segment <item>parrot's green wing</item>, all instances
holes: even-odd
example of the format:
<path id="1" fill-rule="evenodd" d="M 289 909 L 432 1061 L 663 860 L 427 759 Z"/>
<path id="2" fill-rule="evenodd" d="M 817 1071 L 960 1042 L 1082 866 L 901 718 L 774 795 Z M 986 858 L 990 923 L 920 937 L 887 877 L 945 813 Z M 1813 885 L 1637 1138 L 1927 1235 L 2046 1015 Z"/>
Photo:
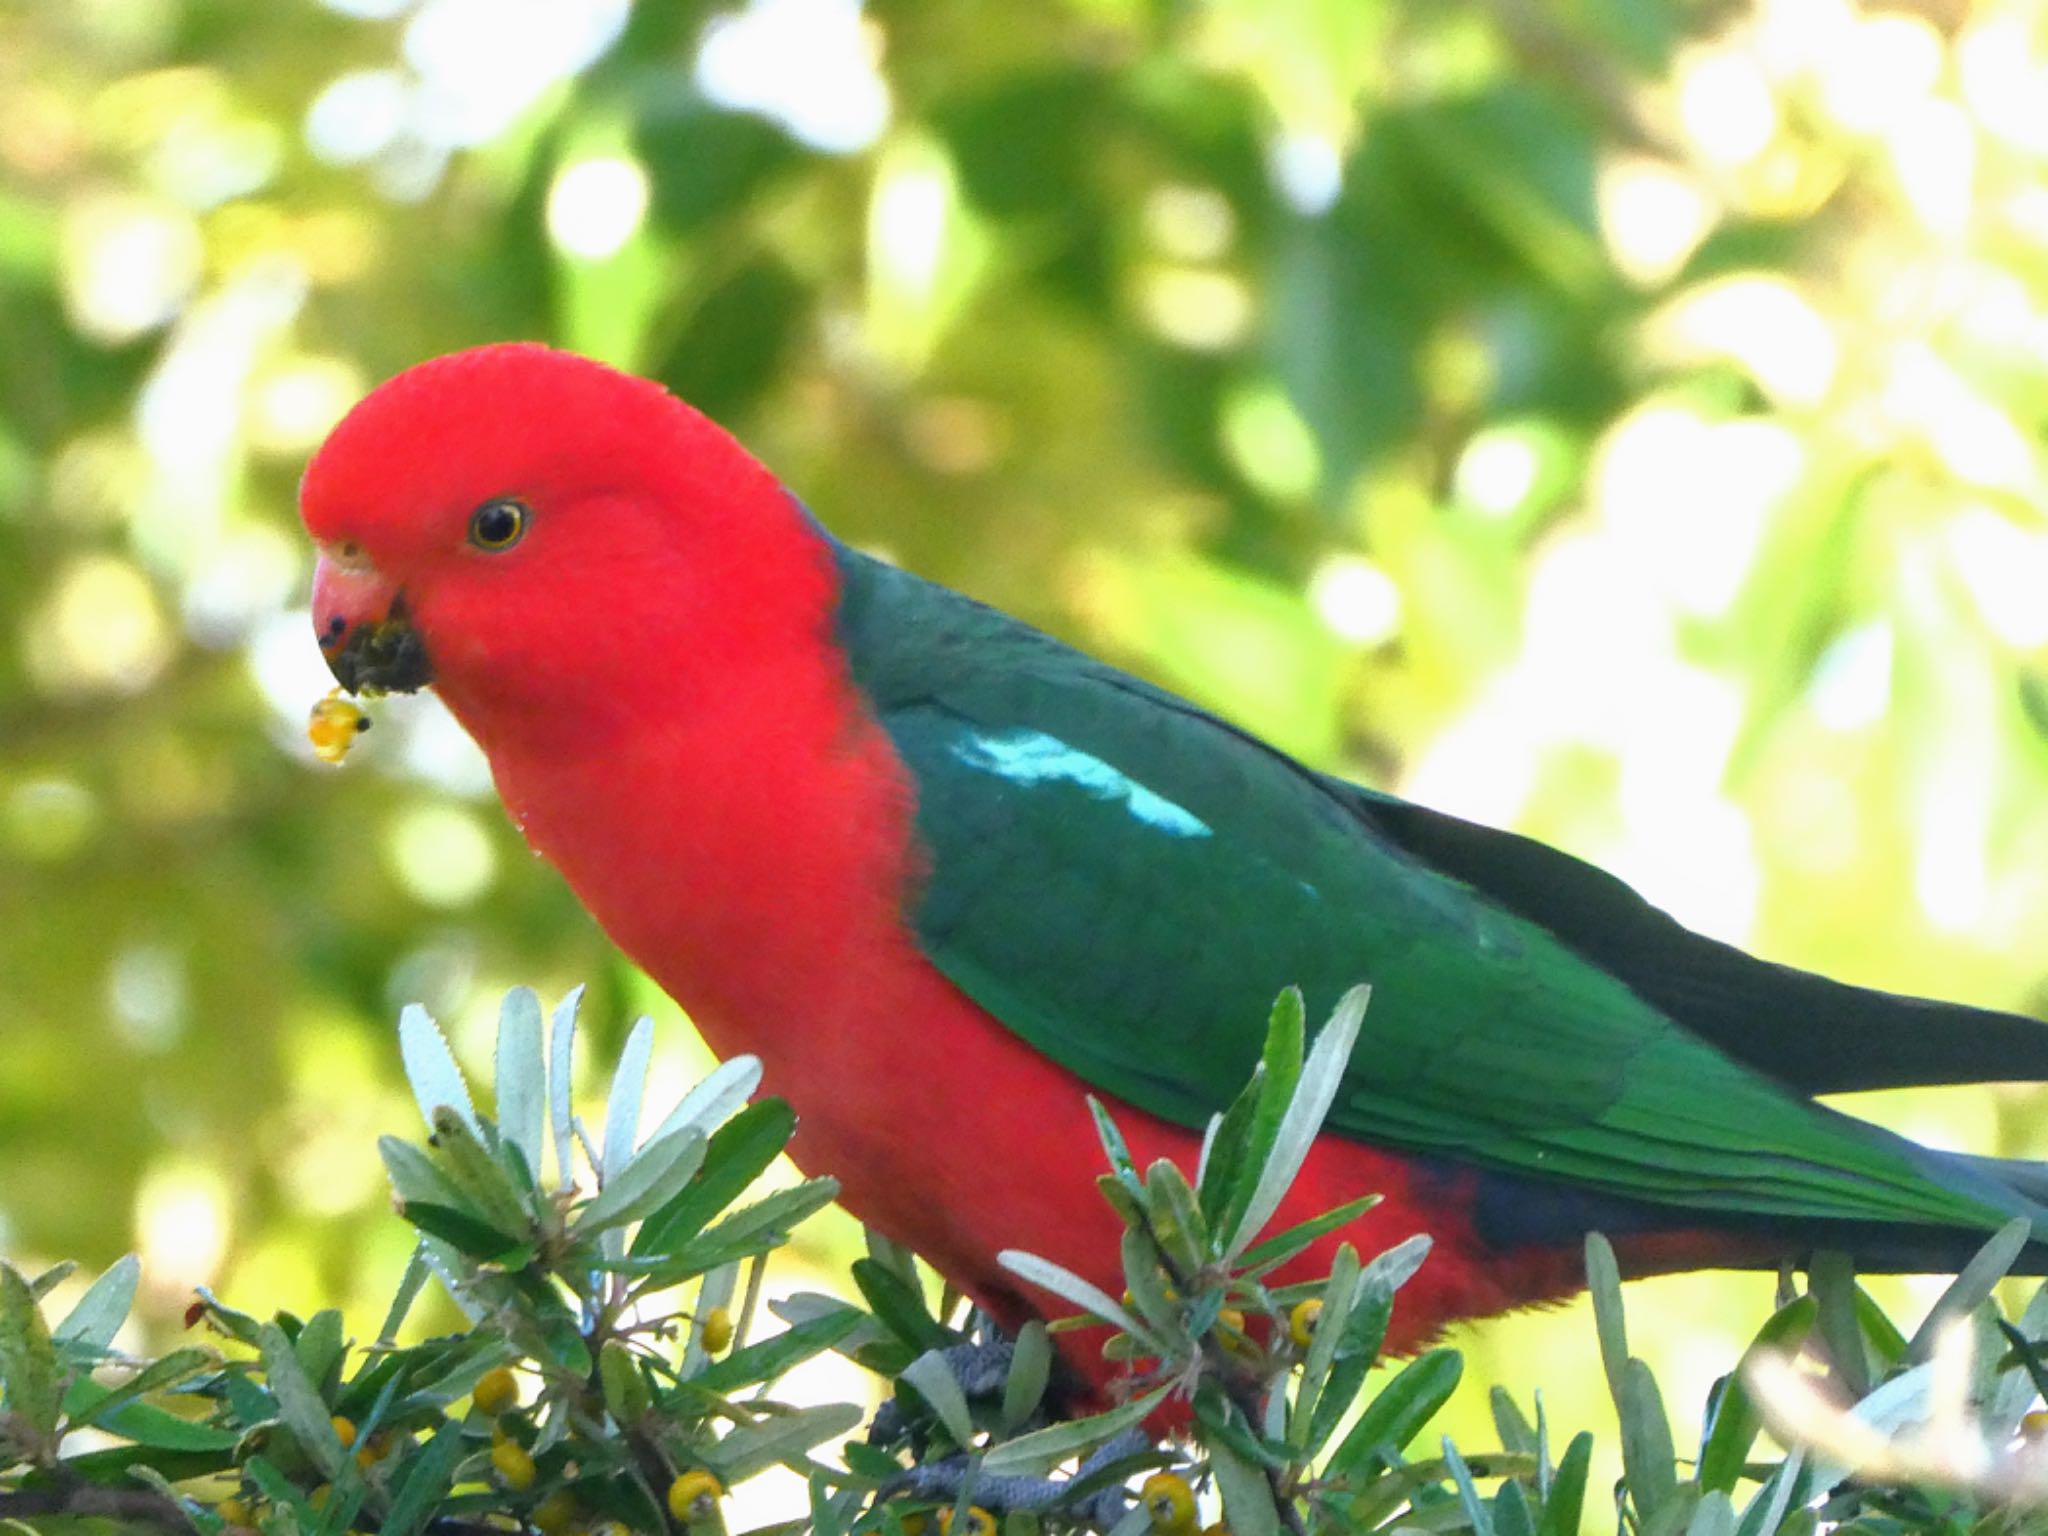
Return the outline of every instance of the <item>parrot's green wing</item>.
<path id="1" fill-rule="evenodd" d="M 1375 987 L 1363 1034 L 1329 1125 L 1359 1140 L 1671 1205 L 1809 1218 L 1978 1226 L 2041 1211 L 1983 1172 L 1808 1102 L 1785 1083 L 1815 1087 L 1790 1066 L 1773 1078 L 1768 1044 L 1740 1061 L 1618 974 L 1540 919 L 1546 879 L 1567 927 L 1600 919 L 1645 925 L 1674 956 L 1687 950 L 1666 928 L 1710 952 L 1689 981 L 1722 1011 L 1802 1004 L 1801 986 L 1773 995 L 1769 981 L 1794 977 L 1845 1009 L 1826 984 L 1686 935 L 1599 871 L 1537 845 L 1450 821 L 1311 772 L 1196 708 L 948 591 L 843 550 L 840 634 L 857 681 L 917 782 L 917 826 L 930 867 L 910 920 L 932 963 L 1011 1030 L 1113 1096 L 1192 1127 L 1225 1105 L 1256 1062 L 1264 1013 L 1283 985 L 1301 985 L 1315 1021 L 1358 981 Z M 1509 859 L 1508 895 L 1491 897 L 1481 876 L 1489 837 Z M 1748 1024 L 1768 1042 L 1806 1027 L 1798 1012 Z M 1788 1064 L 1826 1059 L 1809 1041 L 1785 1050 Z M 1763 979 L 1745 984 L 1731 955 Z"/>

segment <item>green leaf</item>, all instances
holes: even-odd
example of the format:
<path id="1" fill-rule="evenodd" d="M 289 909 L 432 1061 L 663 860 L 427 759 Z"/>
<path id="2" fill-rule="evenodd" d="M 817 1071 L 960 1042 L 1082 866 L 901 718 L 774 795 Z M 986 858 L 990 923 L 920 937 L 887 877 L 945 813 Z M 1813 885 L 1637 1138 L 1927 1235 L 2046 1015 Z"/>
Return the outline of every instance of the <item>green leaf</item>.
<path id="1" fill-rule="evenodd" d="M 1795 1355 L 1812 1332 L 1818 1313 L 1818 1302 L 1809 1295 L 1801 1296 L 1779 1309 L 1762 1327 L 1743 1353 L 1741 1360 L 1725 1380 L 1702 1451 L 1698 1469 L 1698 1482 L 1708 1492 L 1731 1493 L 1742 1475 L 1750 1451 L 1762 1426 L 1762 1417 L 1747 1387 L 1748 1367 L 1764 1351 Z"/>
<path id="2" fill-rule="evenodd" d="M 1492 1506 L 1491 1517 L 1496 1536 L 1536 1536 L 1534 1520 L 1521 1482 L 1510 1480 L 1502 1483 L 1497 1491 Z"/>
<path id="3" fill-rule="evenodd" d="M 564 1191 L 571 1189 L 575 1182 L 575 1140 L 572 1102 L 573 1048 L 578 1013 L 584 989 L 579 985 L 567 993 L 553 1014 L 548 1067 L 549 1109 L 556 1155 L 557 1189 Z"/>
<path id="4" fill-rule="evenodd" d="M 1145 1322 L 1153 1337 L 1165 1343 L 1176 1356 L 1184 1356 L 1194 1345 L 1184 1324 L 1178 1303 L 1170 1297 L 1159 1250 L 1146 1233 L 1138 1228 L 1126 1228 L 1120 1244 L 1123 1271 L 1134 1313 Z"/>
<path id="5" fill-rule="evenodd" d="M 702 1164 L 706 1146 L 704 1135 L 692 1126 L 654 1138 L 615 1173 L 608 1172 L 598 1195 L 578 1212 L 569 1229 L 571 1237 L 581 1238 L 606 1231 L 652 1214 L 673 1200 Z"/>
<path id="6" fill-rule="evenodd" d="M 707 1136 L 741 1108 L 761 1084 L 763 1072 L 761 1063 L 756 1056 L 742 1054 L 723 1062 L 704 1079 L 690 1089 L 657 1127 L 650 1140 L 692 1127 Z"/>
<path id="7" fill-rule="evenodd" d="M 1299 988 L 1290 986 L 1279 995 L 1270 1014 L 1262 1058 L 1243 1097 L 1250 1100 L 1241 1123 L 1243 1132 L 1229 1123 L 1238 1113 L 1234 1104 L 1217 1136 L 1214 1151 L 1231 1164 L 1231 1178 L 1211 1225 L 1227 1241 L 1241 1230 L 1245 1213 L 1269 1158 L 1283 1118 L 1297 1086 L 1305 1049 L 1305 1005 Z M 1225 1143 L 1226 1135 L 1236 1141 L 1235 1147 Z"/>
<path id="8" fill-rule="evenodd" d="M 606 1409 L 614 1422 L 626 1431 L 633 1431 L 646 1416 L 652 1405 L 651 1392 L 631 1349 L 619 1339 L 606 1339 L 600 1348 L 598 1358 L 599 1378 Z"/>
<path id="9" fill-rule="evenodd" d="M 1162 1158 L 1149 1165 L 1144 1177 L 1143 1192 L 1149 1212 L 1152 1235 L 1184 1274 L 1195 1275 L 1210 1258 L 1210 1233 L 1193 1190 L 1178 1167 L 1170 1160 Z"/>
<path id="10" fill-rule="evenodd" d="M 12 1265 L 0 1260 L 0 1393 L 8 1410 L 32 1430 L 37 1438 L 45 1441 L 54 1434 L 62 1406 L 58 1362 L 53 1340 L 28 1282 Z"/>
<path id="11" fill-rule="evenodd" d="M 1652 1371 L 1644 1361 L 1630 1357 L 1623 1367 L 1621 1392 L 1617 1398 L 1625 1482 L 1641 1520 L 1652 1521 L 1677 1494 L 1675 1451 L 1669 1423 Z"/>
<path id="12" fill-rule="evenodd" d="M 1303 1451 L 1310 1456 L 1318 1454 L 1355 1400 L 1377 1358 L 1392 1316 L 1393 1294 L 1384 1281 L 1373 1276 L 1370 1265 L 1358 1284 L 1358 1296 L 1344 1325 L 1330 1373 L 1315 1405 Z"/>
<path id="13" fill-rule="evenodd" d="M 643 1016 L 635 1022 L 620 1053 L 609 1090 L 601 1150 L 601 1176 L 608 1178 L 631 1159 L 636 1145 L 653 1037 L 653 1019 Z"/>
<path id="14" fill-rule="evenodd" d="M 108 1418 L 147 1393 L 166 1390 L 204 1369 L 217 1365 L 220 1357 L 215 1351 L 201 1346 L 185 1346 L 150 1362 L 118 1385 L 106 1388 L 85 1375 L 75 1378 L 65 1393 L 64 1411 L 73 1425 L 101 1425 L 150 1444 L 147 1436 L 119 1426 L 107 1424 Z M 236 1436 L 224 1432 L 208 1431 L 222 1436 L 227 1444 L 233 1444 Z M 183 1449 L 211 1449 L 212 1445 L 184 1445 Z M 192 1428 L 188 1421 L 172 1418 L 173 1423 Z"/>
<path id="15" fill-rule="evenodd" d="M 669 1266 L 661 1272 L 661 1283 L 671 1283 L 780 1245 L 794 1226 L 836 1198 L 839 1186 L 832 1178 L 814 1178 L 770 1194 L 738 1210 L 687 1243 L 674 1256 Z"/>
<path id="16" fill-rule="evenodd" d="M 1208 1446 L 1211 1469 L 1222 1496 L 1225 1520 L 1234 1536 L 1278 1536 L 1281 1529 L 1280 1517 L 1264 1471 L 1227 1444 L 1213 1443 Z"/>
<path id="17" fill-rule="evenodd" d="M 1538 1448 L 1538 1435 L 1505 1387 L 1495 1385 L 1489 1389 L 1488 1400 L 1492 1418 L 1504 1449 L 1520 1453 L 1535 1454 Z"/>
<path id="18" fill-rule="evenodd" d="M 1049 1381 L 1052 1359 L 1049 1335 L 1042 1320 L 1031 1319 L 1020 1328 L 1014 1340 L 1010 1365 L 1006 1378 L 1001 1410 L 1001 1421 L 1006 1433 L 1013 1432 L 1037 1410 Z"/>
<path id="19" fill-rule="evenodd" d="M 957 1341 L 955 1335 L 930 1315 L 921 1288 L 904 1280 L 894 1269 L 874 1259 L 860 1259 L 852 1265 L 852 1277 L 864 1300 L 884 1327 L 918 1351 L 945 1347 Z"/>
<path id="20" fill-rule="evenodd" d="M 733 1487 L 769 1465 L 793 1463 L 817 1444 L 843 1436 L 860 1424 L 865 1410 L 850 1404 L 828 1404 L 794 1410 L 734 1429 L 707 1452 L 705 1458 L 727 1487 Z"/>
<path id="21" fill-rule="evenodd" d="M 403 1272 L 377 1336 L 379 1342 L 388 1344 L 396 1338 L 431 1271 L 422 1249 L 416 1245 Z"/>
<path id="22" fill-rule="evenodd" d="M 835 1346 L 853 1334 L 866 1321 L 857 1308 L 845 1307 L 840 1311 L 792 1325 L 780 1333 L 735 1350 L 689 1377 L 690 1385 L 712 1391 L 729 1392 L 775 1379 L 791 1368 Z"/>
<path id="23" fill-rule="evenodd" d="M 423 1233 L 439 1239 L 474 1260 L 497 1261 L 521 1247 L 521 1241 L 459 1209 L 424 1201 L 403 1201 L 399 1207 L 399 1214 Z"/>
<path id="24" fill-rule="evenodd" d="M 437 1166 L 462 1195 L 462 1205 L 487 1222 L 508 1233 L 530 1235 L 535 1223 L 526 1193 L 517 1188 L 505 1166 L 492 1155 L 476 1131 L 454 1111 L 444 1107 L 435 1111 L 435 1130 L 431 1142 Z"/>
<path id="25" fill-rule="evenodd" d="M 259 1326 L 259 1340 L 268 1392 L 276 1399 L 280 1416 L 299 1444 L 330 1481 L 340 1476 L 346 1455 L 331 1421 L 331 1414 L 312 1381 L 307 1376 L 289 1340 L 277 1325 L 266 1323 Z"/>
<path id="26" fill-rule="evenodd" d="M 106 1350 L 126 1320 L 133 1303 L 140 1276 L 140 1260 L 131 1253 L 118 1260 L 97 1278 L 54 1331 L 54 1339 L 59 1343 L 78 1344 L 96 1353 Z"/>
<path id="27" fill-rule="evenodd" d="M 1359 1295 L 1360 1265 L 1355 1248 L 1344 1242 L 1336 1251 L 1307 1353 L 1298 1372 L 1294 1398 L 1289 1408 L 1286 1427 L 1287 1439 L 1301 1453 L 1307 1449 L 1318 1401 L 1328 1381 Z"/>
<path id="28" fill-rule="evenodd" d="M 1584 1497 L 1593 1447 L 1593 1438 L 1590 1432 L 1581 1431 L 1572 1439 L 1552 1478 L 1538 1530 L 1538 1536 L 1578 1536 L 1582 1526 Z"/>
<path id="29" fill-rule="evenodd" d="M 995 1445 L 981 1458 L 982 1471 L 989 1476 L 1042 1476 L 1066 1460 L 1085 1455 L 1139 1424 L 1165 1401 L 1172 1387 L 1164 1385 L 1110 1411 L 1078 1419 L 1066 1420 Z"/>
<path id="30" fill-rule="evenodd" d="M 1585 1262 L 1588 1291 L 1595 1317 L 1596 1331 L 1610 1395 L 1616 1403 L 1620 1402 L 1624 1368 L 1629 1357 L 1618 1264 L 1610 1243 L 1601 1233 L 1587 1233 L 1585 1244 Z"/>
<path id="31" fill-rule="evenodd" d="M 1250 1195 L 1225 1244 L 1226 1256 L 1234 1256 L 1250 1245 L 1273 1216 L 1301 1168 L 1340 1089 L 1370 1000 L 1371 987 L 1360 985 L 1349 989 L 1316 1039 L 1278 1123 Z"/>
<path id="32" fill-rule="evenodd" d="M 1911 1339 L 1907 1358 L 1918 1363 L 1929 1358 L 1946 1324 L 1969 1316 L 1987 1301 L 1996 1287 L 2017 1262 L 2034 1230 L 2028 1218 L 2016 1217 L 1993 1236 L 1975 1254 L 1932 1307 Z"/>
<path id="33" fill-rule="evenodd" d="M 481 1134 L 465 1081 L 440 1029 L 425 1009 L 416 1004 L 408 1004 L 401 1012 L 398 1026 L 402 1064 L 425 1122 L 432 1130 L 436 1125 L 436 1112 L 445 1108 L 455 1112 L 473 1135 Z"/>
<path id="34" fill-rule="evenodd" d="M 1393 1466 L 1401 1450 L 1414 1438 L 1451 1396 L 1462 1374 L 1462 1358 L 1456 1350 L 1438 1347 L 1410 1362 L 1373 1398 L 1329 1459 L 1329 1474 L 1359 1481 L 1369 1478 L 1375 1470 Z"/>
<path id="35" fill-rule="evenodd" d="M 293 1340 L 294 1352 L 307 1376 L 323 1394 L 339 1377 L 339 1368 L 347 1351 L 341 1314 L 334 1308 L 323 1308 L 307 1321 Z"/>
<path id="36" fill-rule="evenodd" d="M 535 992 L 524 986 L 508 990 L 501 1006 L 496 1045 L 494 1075 L 495 1110 L 502 1135 L 521 1153 L 528 1170 L 537 1176 L 541 1166 L 546 1134 L 546 1079 L 541 1008 Z"/>
<path id="37" fill-rule="evenodd" d="M 1051 1292 L 1084 1312 L 1121 1330 L 1148 1347 L 1154 1355 L 1168 1353 L 1145 1325 L 1100 1289 L 1057 1264 L 1017 1250 L 1004 1250 L 998 1254 L 998 1264 L 1029 1283 Z"/>
<path id="38" fill-rule="evenodd" d="M 1086 1102 L 1112 1172 L 1121 1185 L 1134 1195 L 1142 1195 L 1142 1189 L 1130 1151 L 1120 1129 L 1096 1096 L 1088 1094 Z"/>
<path id="39" fill-rule="evenodd" d="M 934 1350 L 922 1354 L 900 1373 L 899 1381 L 912 1387 L 930 1407 L 956 1445 L 964 1450 L 971 1448 L 974 1442 L 974 1429 L 965 1397 L 949 1363 L 941 1352 Z"/>
<path id="40" fill-rule="evenodd" d="M 464 1453 L 464 1441 L 460 1425 L 446 1420 L 421 1450 L 407 1457 L 394 1479 L 389 1509 L 378 1526 L 379 1536 L 416 1536 L 436 1512 L 453 1483 L 455 1471 Z"/>
<path id="41" fill-rule="evenodd" d="M 1304 1251 L 1320 1238 L 1354 1221 L 1381 1203 L 1383 1197 L 1376 1194 L 1359 1197 L 1307 1221 L 1286 1229 L 1246 1250 L 1237 1260 L 1237 1273 L 1254 1277 L 1270 1272 Z M 1426 1253 L 1428 1239 L 1421 1238 Z"/>
<path id="42" fill-rule="evenodd" d="M 705 1224 L 734 1201 L 764 1172 L 786 1145 L 795 1127 L 795 1116 L 785 1101 L 771 1097 L 743 1108 L 709 1136 L 701 1166 L 684 1189 L 643 1223 L 630 1248 L 634 1255 L 672 1255 L 685 1242 L 699 1234 Z"/>
<path id="43" fill-rule="evenodd" d="M 1442 1439 L 1443 1460 L 1454 1485 L 1459 1503 L 1466 1515 L 1474 1536 L 1496 1536 L 1490 1510 L 1479 1494 L 1470 1471 L 1449 1437 L 1445 1435 Z"/>
<path id="44" fill-rule="evenodd" d="M 1736 1525 L 1736 1515 L 1728 1493 L 1720 1490 L 1710 1490 L 1703 1495 L 1686 1527 L 1686 1536 L 1734 1536 Z"/>

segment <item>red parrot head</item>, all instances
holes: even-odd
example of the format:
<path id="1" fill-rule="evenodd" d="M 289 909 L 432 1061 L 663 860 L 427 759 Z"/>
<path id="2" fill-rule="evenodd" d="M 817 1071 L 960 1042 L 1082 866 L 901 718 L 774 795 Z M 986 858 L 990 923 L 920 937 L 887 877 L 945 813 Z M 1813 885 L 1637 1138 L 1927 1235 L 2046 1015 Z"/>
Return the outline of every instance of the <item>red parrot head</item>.
<path id="1" fill-rule="evenodd" d="M 319 547 L 312 612 L 321 649 L 338 681 L 350 691 L 410 691 L 433 682 L 475 733 L 501 737 L 512 720 L 539 714 L 557 723 L 608 702 L 627 709 L 646 694 L 634 681 L 660 658 L 665 699 L 687 698 L 691 673 L 733 663 L 790 614 L 775 594 L 791 592 L 790 567 L 816 565 L 793 534 L 804 518 L 773 478 L 723 431 L 656 385 L 577 356 L 531 344 L 499 344 L 416 365 L 373 391 L 338 426 L 310 463 L 301 488 L 301 516 Z"/>

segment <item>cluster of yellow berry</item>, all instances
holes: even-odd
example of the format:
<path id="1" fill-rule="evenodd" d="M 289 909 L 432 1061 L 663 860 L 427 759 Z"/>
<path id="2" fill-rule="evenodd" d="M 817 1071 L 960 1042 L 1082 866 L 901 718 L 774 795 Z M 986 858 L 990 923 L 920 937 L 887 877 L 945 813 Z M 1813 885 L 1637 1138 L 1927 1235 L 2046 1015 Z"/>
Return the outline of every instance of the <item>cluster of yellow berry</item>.
<path id="1" fill-rule="evenodd" d="M 499 1482 L 510 1491 L 521 1494 L 532 1487 L 538 1474 L 532 1455 L 516 1436 L 522 1422 L 518 1417 L 519 1389 L 513 1371 L 501 1366 L 484 1375 L 471 1394 L 476 1410 L 493 1419 L 491 1462 Z M 718 1478 L 704 1469 L 691 1469 L 673 1478 L 665 1497 L 672 1518 L 687 1528 L 712 1519 L 725 1492 Z M 527 1523 L 544 1536 L 568 1536 L 582 1524 L 583 1510 L 571 1493 L 561 1489 L 540 1500 L 526 1515 Z M 731 1339 L 732 1325 L 723 1308 L 716 1308 L 703 1320 L 707 1348 L 717 1354 Z M 585 1536 L 631 1536 L 624 1523 L 609 1519 L 587 1527 Z M 712 1343 L 719 1323 L 723 1325 L 722 1342 Z"/>
<path id="2" fill-rule="evenodd" d="M 329 1422 L 344 1451 L 352 1451 L 357 1467 L 367 1476 L 376 1464 L 389 1454 L 396 1444 L 395 1436 L 386 1431 L 378 1431 L 359 1442 L 358 1426 L 346 1416 L 335 1415 Z M 234 1533 L 254 1531 L 260 1501 L 237 1494 L 220 1501 L 214 1510 Z M 307 1503 L 316 1511 L 323 1510 L 332 1493 L 332 1485 L 322 1482 L 309 1493 Z"/>

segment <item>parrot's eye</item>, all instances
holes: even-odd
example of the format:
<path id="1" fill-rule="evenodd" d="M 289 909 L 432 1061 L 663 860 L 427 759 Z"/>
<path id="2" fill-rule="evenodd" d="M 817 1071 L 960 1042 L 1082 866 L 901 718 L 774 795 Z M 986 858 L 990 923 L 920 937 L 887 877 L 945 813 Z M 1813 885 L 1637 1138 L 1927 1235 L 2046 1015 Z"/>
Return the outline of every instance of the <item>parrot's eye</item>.
<path id="1" fill-rule="evenodd" d="M 513 498 L 498 498 L 483 504 L 472 516 L 469 528 L 469 540 L 475 547 L 488 552 L 501 552 L 515 545 L 526 532 L 531 515 L 525 504 Z"/>

